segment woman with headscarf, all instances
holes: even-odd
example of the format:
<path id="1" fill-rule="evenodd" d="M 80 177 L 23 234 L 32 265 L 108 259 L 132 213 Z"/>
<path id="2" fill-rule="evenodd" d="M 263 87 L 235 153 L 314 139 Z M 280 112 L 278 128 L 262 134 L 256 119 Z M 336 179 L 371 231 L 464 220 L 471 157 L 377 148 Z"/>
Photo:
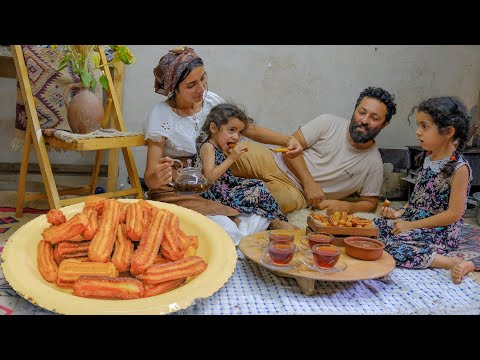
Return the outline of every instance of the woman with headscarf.
<path id="1" fill-rule="evenodd" d="M 187 166 L 187 159 L 192 159 L 196 154 L 196 140 L 209 112 L 213 106 L 225 102 L 221 97 L 207 89 L 207 76 L 203 61 L 192 48 L 182 47 L 171 50 L 161 58 L 158 65 L 153 70 L 155 81 L 155 91 L 160 94 L 166 96 L 166 100 L 155 104 L 146 117 L 144 127 L 145 137 L 148 141 L 147 162 L 144 176 L 145 182 L 149 188 L 148 199 L 171 203 L 188 208 L 226 223 L 229 219 L 224 220 L 224 216 L 236 216 L 240 213 L 232 208 L 217 202 L 205 199 L 198 195 L 177 195 L 168 184 L 175 176 L 175 171 L 172 171 L 173 158 L 181 160 Z M 278 133 L 252 124 L 242 135 L 251 139 L 266 144 L 273 144 L 287 147 L 289 151 L 286 156 L 296 157 L 304 149 L 294 137 Z"/>

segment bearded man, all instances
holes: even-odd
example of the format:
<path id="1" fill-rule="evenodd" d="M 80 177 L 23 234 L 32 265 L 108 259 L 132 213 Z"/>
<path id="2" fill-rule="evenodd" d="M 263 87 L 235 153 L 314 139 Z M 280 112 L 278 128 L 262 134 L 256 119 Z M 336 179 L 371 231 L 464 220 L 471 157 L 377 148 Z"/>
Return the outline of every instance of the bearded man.
<path id="1" fill-rule="evenodd" d="M 235 176 L 260 179 L 265 181 L 269 189 L 285 214 L 310 205 L 318 209 L 352 212 L 375 212 L 383 180 L 383 164 L 380 153 L 374 139 L 384 127 L 388 125 L 392 117 L 396 112 L 396 106 L 393 95 L 379 87 L 367 87 L 358 97 L 351 120 L 328 114 L 320 115 L 301 127 L 292 134 L 304 148 L 303 154 L 294 158 L 288 157 L 279 152 L 274 152 L 258 143 L 248 143 L 249 151 L 229 168 Z M 344 198 L 358 194 L 356 198 L 348 200 Z"/>

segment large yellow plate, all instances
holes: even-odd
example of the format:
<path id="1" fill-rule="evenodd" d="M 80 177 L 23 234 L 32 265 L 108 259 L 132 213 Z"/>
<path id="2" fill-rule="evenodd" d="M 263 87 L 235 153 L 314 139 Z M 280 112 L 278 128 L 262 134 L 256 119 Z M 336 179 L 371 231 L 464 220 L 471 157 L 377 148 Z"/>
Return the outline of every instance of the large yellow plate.
<path id="1" fill-rule="evenodd" d="M 168 210 L 176 214 L 180 220 L 180 226 L 188 235 L 198 235 L 199 243 L 197 255 L 203 258 L 208 264 L 207 269 L 196 277 L 190 278 L 185 285 L 166 293 L 141 299 L 129 300 L 103 300 L 83 298 L 72 295 L 71 290 L 59 288 L 55 285 L 44 280 L 37 268 L 37 245 L 42 238 L 41 233 L 48 225 L 45 215 L 39 216 L 18 229 L 9 239 L 3 251 L 2 260 L 2 270 L 6 279 L 14 290 L 20 295 L 32 303 L 48 310 L 62 314 L 110 314 L 114 315 L 123 314 L 167 314 L 189 307 L 198 299 L 207 298 L 223 287 L 235 270 L 237 258 L 235 247 L 229 235 L 216 223 L 204 216 L 191 210 L 171 204 L 149 201 L 154 206 Z M 65 207 L 61 209 L 68 219 L 83 210 L 84 203 Z M 119 201 L 134 202 L 139 201 L 123 199 Z"/>

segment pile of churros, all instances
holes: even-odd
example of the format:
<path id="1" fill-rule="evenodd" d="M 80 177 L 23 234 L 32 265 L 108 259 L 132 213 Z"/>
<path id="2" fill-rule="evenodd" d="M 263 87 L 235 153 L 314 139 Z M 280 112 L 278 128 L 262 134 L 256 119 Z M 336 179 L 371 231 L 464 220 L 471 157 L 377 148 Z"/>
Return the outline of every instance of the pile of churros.
<path id="1" fill-rule="evenodd" d="M 199 245 L 197 235 L 186 235 L 179 226 L 179 218 L 172 212 L 154 207 L 145 200 L 140 200 L 135 203 L 126 203 L 93 195 L 88 197 L 82 212 L 75 215 L 67 221 L 61 210 L 53 209 L 46 214 L 47 220 L 51 225 L 42 232 L 43 239 L 39 242 L 37 256 L 38 269 L 44 279 L 62 288 L 73 289 L 73 295 L 82 297 L 113 300 L 136 299 L 157 295 L 171 290 L 184 284 L 188 278 L 202 273 L 207 267 L 207 263 L 195 253 Z"/>
<path id="2" fill-rule="evenodd" d="M 319 213 L 311 212 L 310 215 L 313 219 L 318 221 L 321 226 L 352 227 L 363 228 L 370 227 L 373 221 L 357 217 L 352 214 L 348 214 L 344 211 L 340 212 L 336 210 L 333 215 L 327 215 L 325 216 Z"/>

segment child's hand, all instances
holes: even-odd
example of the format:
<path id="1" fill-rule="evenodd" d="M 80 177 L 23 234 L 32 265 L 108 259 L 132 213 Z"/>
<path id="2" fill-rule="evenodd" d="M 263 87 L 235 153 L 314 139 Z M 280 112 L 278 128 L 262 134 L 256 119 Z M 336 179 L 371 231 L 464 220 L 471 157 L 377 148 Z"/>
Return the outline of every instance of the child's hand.
<path id="1" fill-rule="evenodd" d="M 382 206 L 379 214 L 386 218 L 391 219 L 397 219 L 401 217 L 402 213 L 390 207 L 386 207 Z"/>
<path id="2" fill-rule="evenodd" d="M 240 155 L 246 152 L 248 152 L 248 146 L 242 143 L 243 144 L 237 144 L 234 148 L 230 149 L 230 154 L 229 156 L 234 162 L 238 160 Z"/>
<path id="3" fill-rule="evenodd" d="M 393 221 L 394 225 L 395 224 L 391 232 L 393 235 L 397 235 L 399 234 L 410 230 L 413 229 L 412 223 L 410 221 L 406 221 L 401 219 L 398 219 Z"/>

